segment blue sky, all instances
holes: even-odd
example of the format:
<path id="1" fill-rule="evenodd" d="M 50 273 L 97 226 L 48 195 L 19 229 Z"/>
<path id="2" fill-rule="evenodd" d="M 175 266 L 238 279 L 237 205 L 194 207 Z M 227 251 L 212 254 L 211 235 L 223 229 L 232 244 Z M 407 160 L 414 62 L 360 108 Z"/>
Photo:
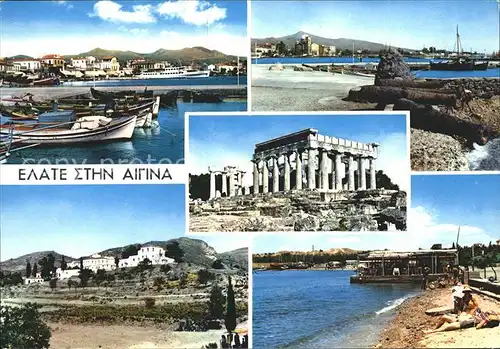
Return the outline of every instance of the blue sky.
<path id="1" fill-rule="evenodd" d="M 494 242 L 500 238 L 500 198 L 496 193 L 500 193 L 500 175 L 460 175 L 412 175 L 412 207 L 409 213 L 408 232 L 352 232 L 329 234 L 322 233 L 305 235 L 301 234 L 263 234 L 254 239 L 253 252 L 258 253 L 285 250 L 310 250 L 314 244 L 316 249 L 342 248 L 363 249 L 379 249 L 414 250 L 420 248 L 429 248 L 435 243 L 441 243 L 445 246 L 451 246 L 456 239 L 459 225 L 460 225 L 460 244 L 465 245 Z"/>
<path id="2" fill-rule="evenodd" d="M 320 116 L 312 115 L 268 116 L 264 115 L 244 116 L 190 116 L 189 121 L 189 157 L 187 161 L 190 172 L 194 174 L 207 173 L 208 166 L 222 167 L 229 165 L 236 165 L 248 172 L 244 179 L 251 185 L 252 162 L 250 162 L 254 149 L 255 144 L 267 140 L 307 128 L 317 128 L 320 134 L 357 141 L 370 143 L 375 142 L 380 143 L 377 167 L 385 172 L 398 184 L 403 188 L 408 188 L 409 184 L 406 136 L 406 124 L 404 115 L 372 115 L 328 115 Z"/>
<path id="3" fill-rule="evenodd" d="M 168 49 L 180 49 L 185 47 L 200 46 L 219 50 L 225 53 L 243 55 L 248 51 L 247 30 L 247 1 L 200 1 L 196 0 L 186 1 L 107 1 L 9 1 L 1 3 L 2 13 L 2 56 L 10 56 L 20 54 L 39 56 L 49 53 L 76 54 L 98 47 L 107 49 L 128 50 L 143 53 L 149 53 L 161 48 Z"/>
<path id="4" fill-rule="evenodd" d="M 155 240 L 166 240 L 183 236 L 185 232 L 185 196 L 184 185 L 94 185 L 76 186 L 67 185 L 63 186 L 4 186 L 0 187 L 1 261 L 36 251 L 51 250 L 74 257 L 91 254 L 109 248 Z"/>
<path id="5" fill-rule="evenodd" d="M 369 1 L 254 1 L 251 5 L 252 16 L 251 31 L 252 37 L 264 37 L 289 35 L 301 30 L 312 34 L 329 38 L 348 38 L 390 44 L 394 46 L 415 49 L 432 46 L 452 50 L 455 40 L 455 31 L 458 24 L 464 49 L 490 53 L 499 49 L 499 19 L 498 4 L 496 0 L 457 0 L 453 1 L 431 0 L 411 1 L 413 0 L 389 1 L 373 0 Z"/>

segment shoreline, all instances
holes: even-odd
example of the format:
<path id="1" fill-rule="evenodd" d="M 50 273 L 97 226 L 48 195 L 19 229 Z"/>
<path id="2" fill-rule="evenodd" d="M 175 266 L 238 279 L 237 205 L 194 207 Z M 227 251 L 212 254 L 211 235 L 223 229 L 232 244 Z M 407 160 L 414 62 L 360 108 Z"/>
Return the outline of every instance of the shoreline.
<path id="1" fill-rule="evenodd" d="M 453 331 L 431 334 L 425 334 L 423 331 L 431 329 L 435 327 L 438 321 L 439 316 L 430 316 L 425 314 L 425 310 L 441 306 L 451 305 L 450 288 L 429 290 L 408 299 L 395 308 L 395 316 L 379 335 L 379 341 L 371 348 L 486 348 L 491 348 L 497 346 L 497 339 L 500 338 L 500 327 L 481 329 L 470 328 Z M 477 295 L 482 309 L 486 310 L 500 311 L 500 302 L 491 299 L 491 298 L 481 295 Z"/>

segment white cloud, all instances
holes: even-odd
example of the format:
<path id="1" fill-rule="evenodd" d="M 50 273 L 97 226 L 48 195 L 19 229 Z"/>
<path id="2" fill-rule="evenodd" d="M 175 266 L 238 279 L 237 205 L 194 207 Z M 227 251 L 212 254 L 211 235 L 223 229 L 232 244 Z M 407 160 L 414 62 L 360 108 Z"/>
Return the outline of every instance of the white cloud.
<path id="1" fill-rule="evenodd" d="M 130 29 L 124 26 L 120 26 L 119 28 L 118 26 L 118 30 L 122 32 L 130 33 L 134 35 L 145 35 L 149 33 L 148 29 L 140 28 L 130 28 Z"/>
<path id="2" fill-rule="evenodd" d="M 88 51 L 97 47 L 101 47 L 111 50 L 134 50 L 143 53 L 148 53 L 153 52 L 161 48 L 168 49 L 180 49 L 188 47 L 201 46 L 213 50 L 217 50 L 227 54 L 245 56 L 248 50 L 246 37 L 232 34 L 226 32 L 212 33 L 208 36 L 204 35 L 188 34 L 181 34 L 177 35 L 170 33 L 169 40 L 158 40 L 159 33 L 150 33 L 151 35 L 146 38 L 142 35 L 137 35 L 121 34 L 117 32 L 116 34 L 107 35 L 91 34 L 70 35 L 66 36 L 62 34 L 57 37 L 27 38 L 21 40 L 4 38 L 2 42 L 2 55 L 7 56 L 12 56 L 20 54 L 25 54 L 30 56 L 39 57 L 48 53 L 58 53 L 64 55 L 70 55 Z"/>
<path id="3" fill-rule="evenodd" d="M 226 18 L 226 9 L 218 7 L 217 5 L 212 5 L 204 1 L 193 0 L 191 1 L 167 1 L 158 5 L 157 12 L 161 15 L 167 18 L 177 18 L 181 19 L 186 23 L 197 25 L 208 25 L 223 19 Z"/>
<path id="4" fill-rule="evenodd" d="M 64 6 L 68 8 L 68 9 L 72 9 L 73 7 L 74 6 L 66 1 L 52 1 L 57 5 Z"/>
<path id="5" fill-rule="evenodd" d="M 160 32 L 160 36 L 165 37 L 179 37 L 180 35 L 180 33 L 172 31 L 163 30 Z"/>
<path id="6" fill-rule="evenodd" d="M 137 23 L 149 23 L 156 22 L 156 18 L 152 14 L 153 7 L 150 5 L 136 5 L 132 6 L 133 11 L 126 11 L 122 10 L 122 5 L 112 1 L 104 0 L 94 4 L 94 12 L 89 15 L 92 16 L 96 16 L 102 19 L 114 22 Z"/>

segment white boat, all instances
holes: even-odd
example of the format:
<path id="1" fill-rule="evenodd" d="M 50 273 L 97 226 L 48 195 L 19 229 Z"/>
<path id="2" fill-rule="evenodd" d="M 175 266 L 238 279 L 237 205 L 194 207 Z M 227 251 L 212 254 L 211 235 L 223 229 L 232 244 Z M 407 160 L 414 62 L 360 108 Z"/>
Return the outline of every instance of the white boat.
<path id="1" fill-rule="evenodd" d="M 153 114 L 152 110 L 147 110 L 138 115 L 137 114 L 137 118 L 135 128 L 148 128 L 152 127 Z"/>
<path id="2" fill-rule="evenodd" d="M 120 139 L 131 139 L 136 123 L 137 115 L 132 115 L 115 118 L 109 118 L 101 116 L 93 116 L 83 117 L 75 121 L 66 122 L 51 124 L 40 124 L 42 123 L 3 125 L 0 126 L 0 134 L 3 136 L 10 136 L 13 141 L 19 142 L 25 144 L 58 144 L 62 145 L 67 144 L 106 141 Z"/>
<path id="3" fill-rule="evenodd" d="M 206 70 L 202 71 L 185 67 L 166 67 L 165 69 L 157 71 L 143 72 L 139 75 L 139 79 L 157 79 L 180 78 L 205 78 L 210 76 L 210 71 Z"/>

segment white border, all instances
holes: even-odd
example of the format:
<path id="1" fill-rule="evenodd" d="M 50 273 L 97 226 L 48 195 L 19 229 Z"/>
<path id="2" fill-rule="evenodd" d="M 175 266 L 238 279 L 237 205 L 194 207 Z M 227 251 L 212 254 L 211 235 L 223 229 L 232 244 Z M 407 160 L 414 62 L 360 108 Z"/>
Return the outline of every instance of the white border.
<path id="1" fill-rule="evenodd" d="M 327 111 L 315 112 L 250 112 L 185 112 L 185 153 L 184 162 L 188 176 L 191 172 L 189 158 L 189 118 L 192 116 L 215 117 L 234 116 L 234 117 L 245 116 L 265 116 L 269 117 L 280 116 L 289 116 L 293 117 L 304 116 L 338 116 L 361 115 L 380 115 L 389 117 L 397 115 L 399 116 L 404 115 L 406 127 L 406 155 L 408 182 L 408 187 L 406 191 L 407 197 L 407 221 L 409 211 L 411 207 L 411 178 L 410 143 L 411 139 L 410 126 L 410 111 L 335 111 L 329 112 Z M 186 188 L 185 213 L 186 235 L 200 236 L 207 235 L 207 233 L 199 232 L 191 232 L 189 228 L 189 180 L 188 178 Z M 313 234 L 319 232 L 309 231 L 302 231 L 303 234 Z M 267 233 L 290 233 L 283 231 L 277 231 L 275 232 L 264 232 Z M 229 232 L 210 232 L 213 234 L 224 234 Z M 329 233 L 338 233 L 341 231 L 329 231 Z M 407 230 L 398 233 L 405 233 L 409 230 L 407 225 Z M 232 232 L 233 234 L 244 233 L 246 232 Z M 258 231 L 250 235 L 258 235 Z"/>
<path id="2" fill-rule="evenodd" d="M 251 93 L 252 88 L 251 84 L 252 70 L 252 62 L 251 58 L 252 54 L 251 35 L 252 22 L 251 21 L 251 0 L 247 0 L 247 45 L 248 49 L 247 64 L 247 111 L 252 111 L 252 91 Z M 249 341 L 249 347 L 251 348 L 252 341 Z"/>

